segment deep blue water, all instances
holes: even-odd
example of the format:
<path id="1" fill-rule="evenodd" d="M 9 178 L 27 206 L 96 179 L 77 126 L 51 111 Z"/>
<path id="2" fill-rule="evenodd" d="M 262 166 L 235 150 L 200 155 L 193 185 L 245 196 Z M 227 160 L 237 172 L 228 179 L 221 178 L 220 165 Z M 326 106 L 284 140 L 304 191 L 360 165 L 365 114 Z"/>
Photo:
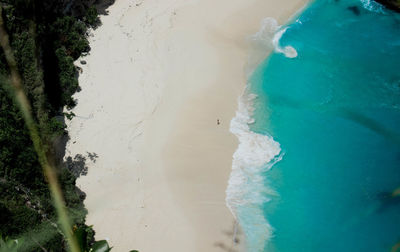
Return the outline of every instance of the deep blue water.
<path id="1" fill-rule="evenodd" d="M 295 251 L 389 251 L 393 245 L 400 241 L 400 197 L 390 197 L 393 190 L 400 187 L 400 15 L 374 6 L 369 10 L 358 0 L 317 0 L 302 12 L 298 18 L 292 21 L 280 41 L 281 46 L 293 46 L 299 55 L 295 58 L 287 58 L 284 54 L 275 52 L 258 67 L 250 79 L 250 92 L 259 95 L 254 102 L 255 111 L 254 115 L 255 123 L 250 126 L 253 132 L 271 135 L 281 146 L 283 158 L 269 170 L 263 172 L 265 186 L 274 190 L 276 195 L 267 195 L 272 200 L 259 206 L 273 229 L 273 237 L 264 243 L 264 251 L 290 252 Z M 249 233 L 252 227 L 244 222 L 243 227 Z"/>

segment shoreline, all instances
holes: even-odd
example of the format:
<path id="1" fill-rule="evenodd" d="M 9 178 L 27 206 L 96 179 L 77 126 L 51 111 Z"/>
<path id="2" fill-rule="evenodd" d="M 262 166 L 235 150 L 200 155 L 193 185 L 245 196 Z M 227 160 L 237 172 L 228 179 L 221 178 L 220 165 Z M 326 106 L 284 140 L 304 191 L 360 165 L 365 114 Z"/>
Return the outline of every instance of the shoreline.
<path id="1" fill-rule="evenodd" d="M 88 163 L 88 175 L 78 179 L 78 186 L 88 195 L 85 204 L 88 210 L 87 225 L 93 225 L 96 232 L 96 239 L 107 239 L 117 252 L 135 249 L 142 251 L 221 251 L 225 249 L 242 249 L 232 243 L 234 219 L 225 203 L 225 192 L 231 170 L 232 156 L 238 144 L 235 136 L 229 132 L 229 124 L 236 111 L 238 98 L 244 90 L 246 81 L 245 68 L 249 53 L 249 45 L 244 42 L 246 37 L 257 32 L 261 19 L 271 16 L 283 23 L 305 4 L 306 0 L 290 1 L 222 1 L 217 3 L 208 0 L 198 1 L 118 1 L 109 8 L 109 16 L 102 16 L 102 24 L 89 39 L 92 49 L 89 55 L 76 61 L 83 71 L 79 79 L 82 91 L 74 96 L 79 102 L 72 111 L 78 116 L 67 123 L 71 139 L 67 145 L 67 156 L 73 156 L 89 152 L 98 155 L 97 161 Z M 79 60 L 85 60 L 88 64 L 80 65 Z"/>

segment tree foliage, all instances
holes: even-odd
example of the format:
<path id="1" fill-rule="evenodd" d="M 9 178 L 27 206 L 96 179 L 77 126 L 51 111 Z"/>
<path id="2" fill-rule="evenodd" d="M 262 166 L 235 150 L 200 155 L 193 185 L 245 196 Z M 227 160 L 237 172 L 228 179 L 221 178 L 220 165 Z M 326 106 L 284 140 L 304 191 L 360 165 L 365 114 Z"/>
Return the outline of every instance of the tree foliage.
<path id="1" fill-rule="evenodd" d="M 75 104 L 72 96 L 79 88 L 76 69 L 73 63 L 83 52 L 88 52 L 90 48 L 86 36 L 87 27 L 98 22 L 97 11 L 90 6 L 93 2 L 89 0 L 72 1 L 60 0 L 2 0 L 0 4 L 3 8 L 3 17 L 7 31 L 10 36 L 10 42 L 23 83 L 24 91 L 30 102 L 36 122 L 39 128 L 46 152 L 56 165 L 59 178 L 69 216 L 77 228 L 85 230 L 85 241 L 89 249 L 95 243 L 93 230 L 85 225 L 86 210 L 83 205 L 84 195 L 75 185 L 76 178 L 61 161 L 54 147 L 56 140 L 66 136 L 65 125 L 60 118 L 64 117 L 62 110 L 63 106 L 73 107 Z M 5 59 L 4 52 L 0 49 L 0 143 L 1 147 L 0 152 L 0 236 L 9 238 L 0 238 L 0 251 L 39 251 L 45 249 L 49 251 L 65 251 L 67 247 L 64 236 L 60 230 L 47 183 L 22 116 L 13 98 L 13 93 L 8 88 L 9 70 Z"/>

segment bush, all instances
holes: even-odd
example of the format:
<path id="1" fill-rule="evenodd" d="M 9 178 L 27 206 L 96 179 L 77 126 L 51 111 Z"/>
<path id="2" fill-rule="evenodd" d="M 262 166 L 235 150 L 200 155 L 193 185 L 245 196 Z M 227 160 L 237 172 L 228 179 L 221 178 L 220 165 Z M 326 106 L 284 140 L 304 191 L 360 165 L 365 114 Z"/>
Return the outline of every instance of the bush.
<path id="1" fill-rule="evenodd" d="M 78 87 L 78 81 L 76 77 L 76 69 L 73 63 L 72 57 L 68 56 L 67 51 L 64 46 L 56 50 L 56 54 L 58 62 L 59 70 L 59 75 L 60 85 L 62 93 L 62 104 L 66 105 L 71 108 L 75 105 L 75 101 L 73 100 L 72 95 L 77 91 Z"/>
<path id="2" fill-rule="evenodd" d="M 77 59 L 81 54 L 83 52 L 88 52 L 90 49 L 89 44 L 86 38 L 85 34 L 87 29 L 84 23 L 76 20 L 74 17 L 68 16 L 63 16 L 65 17 L 58 18 L 55 23 L 51 25 L 50 30 L 57 38 L 55 42 L 55 48 L 59 48 L 64 47 L 67 55 L 72 57 L 73 59 Z"/>
<path id="3" fill-rule="evenodd" d="M 100 22 L 98 15 L 97 9 L 93 6 L 92 6 L 87 9 L 87 10 L 85 18 L 87 24 L 93 27 L 96 27 Z"/>

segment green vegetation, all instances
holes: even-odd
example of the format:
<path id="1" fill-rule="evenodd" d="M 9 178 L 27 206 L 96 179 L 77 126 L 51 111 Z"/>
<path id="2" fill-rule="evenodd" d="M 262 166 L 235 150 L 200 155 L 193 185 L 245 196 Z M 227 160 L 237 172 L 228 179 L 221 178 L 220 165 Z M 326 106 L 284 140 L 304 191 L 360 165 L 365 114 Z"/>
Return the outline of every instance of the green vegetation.
<path id="1" fill-rule="evenodd" d="M 111 251 L 111 249 L 106 241 L 103 240 L 91 243 L 88 242 L 87 238 L 88 232 L 92 232 L 92 229 L 89 227 L 82 227 L 74 230 L 74 235 L 78 243 L 79 251 L 84 252 L 107 252 Z M 4 238 L 0 236 L 0 252 L 14 252 L 25 251 L 30 248 L 36 245 L 41 249 L 48 252 L 48 248 L 42 247 L 35 239 L 36 244 L 31 243 L 27 243 L 23 238 L 17 239 L 11 239 L 8 237 Z M 136 250 L 132 252 L 137 252 Z"/>
<path id="2" fill-rule="evenodd" d="M 108 244 L 104 241 L 94 242 L 94 230 L 85 225 L 86 210 L 83 204 L 84 195 L 75 185 L 76 177 L 62 162 L 62 153 L 56 153 L 54 146 L 67 136 L 63 119 L 62 106 L 73 107 L 75 103 L 72 96 L 79 88 L 76 69 L 72 62 L 90 49 L 86 37 L 87 28 L 98 24 L 97 10 L 89 4 L 90 0 L 73 1 L 53 0 L 0 0 L 1 29 L 0 38 L 4 50 L 0 50 L 0 143 L 2 147 L 0 151 L 0 251 L 59 251 L 74 250 L 67 241 L 76 240 L 81 251 L 109 251 Z M 74 227 L 72 232 L 67 219 L 65 213 Z M 73 113 L 65 115 L 70 119 Z"/>

